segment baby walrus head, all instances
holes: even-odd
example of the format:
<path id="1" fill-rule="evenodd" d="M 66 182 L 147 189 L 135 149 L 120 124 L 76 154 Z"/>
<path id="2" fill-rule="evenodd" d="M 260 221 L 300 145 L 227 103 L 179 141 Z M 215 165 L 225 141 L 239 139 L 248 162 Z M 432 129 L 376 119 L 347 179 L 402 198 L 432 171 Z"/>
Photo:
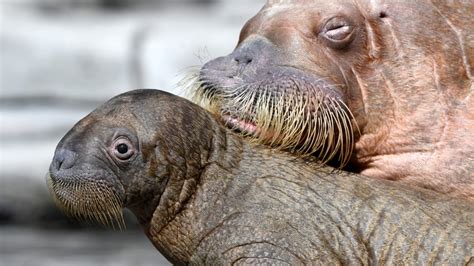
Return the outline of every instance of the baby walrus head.
<path id="1" fill-rule="evenodd" d="M 132 210 L 142 224 L 146 225 L 150 220 L 154 211 L 160 200 L 170 204 L 170 212 L 176 211 L 189 196 L 187 192 L 192 190 L 204 160 L 211 149 L 211 136 L 213 130 L 223 130 L 217 124 L 210 114 L 186 100 L 158 90 L 136 90 L 116 96 L 79 121 L 62 139 L 57 147 L 49 170 L 48 183 L 50 190 L 58 206 L 68 214 L 83 219 L 91 219 L 113 226 L 123 227 L 122 210 L 125 206 Z M 178 134 L 184 131 L 190 134 Z"/>

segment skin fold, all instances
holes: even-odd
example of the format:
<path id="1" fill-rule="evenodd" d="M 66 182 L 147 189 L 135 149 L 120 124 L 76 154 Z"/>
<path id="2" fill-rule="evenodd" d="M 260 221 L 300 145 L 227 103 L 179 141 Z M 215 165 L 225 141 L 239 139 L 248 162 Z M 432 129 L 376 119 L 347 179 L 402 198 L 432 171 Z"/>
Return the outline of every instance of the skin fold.
<path id="1" fill-rule="evenodd" d="M 373 179 L 321 165 L 310 157 L 300 157 L 262 145 L 250 143 L 224 126 L 221 119 L 187 100 L 156 90 L 136 90 L 115 97 L 78 122 L 64 137 L 58 145 L 50 169 L 48 184 L 58 205 L 71 215 L 81 218 L 91 218 L 105 223 L 121 225 L 121 208 L 128 208 L 136 215 L 146 234 L 158 250 L 174 264 L 212 265 L 249 264 L 294 265 L 313 264 L 317 265 L 338 264 L 366 265 L 371 264 L 423 264 L 466 265 L 474 262 L 474 206 L 467 202 L 428 190 L 399 183 Z"/>
<path id="2" fill-rule="evenodd" d="M 238 45 L 231 54 L 214 59 L 204 64 L 198 73 L 190 78 L 190 91 L 195 93 L 196 102 L 225 119 L 228 127 L 252 137 L 267 145 L 297 154 L 308 154 L 345 170 L 377 179 L 385 179 L 433 190 L 468 200 L 474 201 L 474 29 L 474 1 L 402 0 L 398 1 L 378 0 L 269 0 L 259 12 L 245 24 L 240 35 Z"/>

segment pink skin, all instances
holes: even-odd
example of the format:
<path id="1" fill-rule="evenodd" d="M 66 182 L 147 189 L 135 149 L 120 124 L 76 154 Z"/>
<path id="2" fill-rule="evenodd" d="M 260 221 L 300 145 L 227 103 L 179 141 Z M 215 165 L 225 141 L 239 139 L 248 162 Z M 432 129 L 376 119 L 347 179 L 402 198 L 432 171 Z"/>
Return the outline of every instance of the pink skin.
<path id="1" fill-rule="evenodd" d="M 244 121 L 228 116 L 223 116 L 223 119 L 228 127 L 233 128 L 237 128 L 249 134 L 254 135 L 258 135 L 259 131 L 258 127 L 253 123 Z"/>

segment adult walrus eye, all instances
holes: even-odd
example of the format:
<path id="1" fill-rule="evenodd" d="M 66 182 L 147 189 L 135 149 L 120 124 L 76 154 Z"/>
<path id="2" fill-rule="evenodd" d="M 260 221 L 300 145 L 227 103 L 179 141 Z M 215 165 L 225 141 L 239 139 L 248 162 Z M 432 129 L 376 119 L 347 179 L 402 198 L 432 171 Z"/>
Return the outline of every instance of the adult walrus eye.
<path id="1" fill-rule="evenodd" d="M 114 141 L 112 145 L 112 153 L 114 157 L 122 161 L 130 159 L 135 153 L 135 149 L 133 145 L 129 139 L 122 137 Z"/>
<path id="2" fill-rule="evenodd" d="M 351 43 L 355 36 L 354 31 L 354 26 L 350 22 L 345 19 L 341 17 L 334 17 L 327 22 L 323 28 L 322 34 L 328 45 L 336 49 L 341 49 L 347 47 Z"/>

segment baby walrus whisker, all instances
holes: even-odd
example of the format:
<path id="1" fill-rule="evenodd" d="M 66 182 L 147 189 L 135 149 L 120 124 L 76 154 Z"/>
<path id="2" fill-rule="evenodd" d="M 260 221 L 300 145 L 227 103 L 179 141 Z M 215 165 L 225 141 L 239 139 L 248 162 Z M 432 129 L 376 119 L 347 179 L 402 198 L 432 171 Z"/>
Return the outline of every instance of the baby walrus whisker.
<path id="1" fill-rule="evenodd" d="M 160 252 L 175 264 L 223 265 L 238 264 L 300 265 L 305 264 L 414 264 L 435 263 L 463 265 L 474 259 L 474 205 L 423 189 L 382 180 L 376 180 L 336 170 L 305 158 L 250 142 L 226 129 L 219 118 L 185 99 L 157 90 L 136 90 L 114 97 L 77 123 L 58 144 L 47 181 L 58 206 L 70 214 L 82 218 L 89 218 L 122 226 L 121 212 L 124 207 L 129 209 L 136 215 L 146 234 Z"/>

